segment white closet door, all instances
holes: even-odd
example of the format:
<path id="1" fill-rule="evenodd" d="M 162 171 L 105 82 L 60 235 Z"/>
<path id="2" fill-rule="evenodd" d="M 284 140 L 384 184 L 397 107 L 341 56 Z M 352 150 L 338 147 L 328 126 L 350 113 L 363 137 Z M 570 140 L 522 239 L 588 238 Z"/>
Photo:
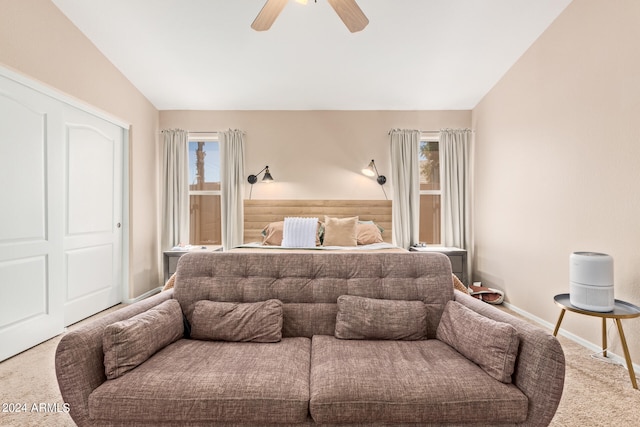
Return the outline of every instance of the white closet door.
<path id="1" fill-rule="evenodd" d="M 64 197 L 64 271 L 66 287 L 65 292 L 64 323 L 68 325 L 121 302 L 122 298 L 122 236 L 123 208 L 122 204 L 123 186 L 123 129 L 111 123 L 69 106 L 64 113 L 65 192 Z"/>
<path id="2" fill-rule="evenodd" d="M 62 221 L 61 208 L 63 167 L 61 145 L 62 140 L 61 109 L 56 101 L 0 75 L 0 315 L 0 361 L 31 347 L 58 334 L 63 331 L 62 235 L 56 231 Z"/>

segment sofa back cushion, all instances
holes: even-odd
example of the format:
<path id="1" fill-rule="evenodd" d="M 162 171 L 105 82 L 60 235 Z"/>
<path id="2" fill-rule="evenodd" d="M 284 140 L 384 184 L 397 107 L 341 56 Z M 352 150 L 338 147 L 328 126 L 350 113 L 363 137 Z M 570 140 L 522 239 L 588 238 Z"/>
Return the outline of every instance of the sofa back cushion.
<path id="1" fill-rule="evenodd" d="M 223 252 L 189 253 L 180 258 L 177 269 L 174 296 L 180 303 L 187 319 L 191 323 L 196 302 L 203 300 L 246 303 L 277 299 L 283 302 L 283 337 L 323 335 L 335 335 L 338 296 L 352 295 L 378 299 L 416 301 L 424 302 L 427 313 L 427 338 L 435 338 L 435 332 L 446 303 L 453 299 L 450 260 L 440 253 L 390 253 L 330 252 L 310 251 L 310 253 L 271 253 Z"/>
<path id="2" fill-rule="evenodd" d="M 195 305 L 191 325 L 191 338 L 195 339 L 240 342 L 254 342 L 271 343 L 280 341 L 282 336 L 282 325 L 283 319 L 282 302 L 276 299 L 252 303 L 215 302 L 206 300 L 198 301 Z"/>
<path id="3" fill-rule="evenodd" d="M 103 331 L 103 345 L 105 374 L 108 379 L 114 379 L 133 369 L 145 361 L 155 353 L 170 344 L 183 337 L 184 329 L 183 316 L 180 306 L 177 301 L 172 299 L 164 302 L 144 312 L 127 319 L 108 325 Z"/>
<path id="4" fill-rule="evenodd" d="M 383 300 L 347 295 L 339 296 L 337 301 L 338 309 L 336 320 L 335 337 L 341 339 L 373 339 L 396 340 L 420 340 L 426 338 L 426 307 L 422 301 Z"/>

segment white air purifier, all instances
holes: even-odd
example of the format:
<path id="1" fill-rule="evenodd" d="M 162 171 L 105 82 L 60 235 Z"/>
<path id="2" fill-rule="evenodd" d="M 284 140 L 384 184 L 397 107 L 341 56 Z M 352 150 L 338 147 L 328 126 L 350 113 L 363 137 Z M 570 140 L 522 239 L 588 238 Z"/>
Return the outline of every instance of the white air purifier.
<path id="1" fill-rule="evenodd" d="M 570 257 L 570 303 L 574 306 L 581 309 L 597 312 L 608 312 L 614 310 L 614 287 L 613 258 L 609 255 L 601 253 L 591 252 L 573 252 Z"/>

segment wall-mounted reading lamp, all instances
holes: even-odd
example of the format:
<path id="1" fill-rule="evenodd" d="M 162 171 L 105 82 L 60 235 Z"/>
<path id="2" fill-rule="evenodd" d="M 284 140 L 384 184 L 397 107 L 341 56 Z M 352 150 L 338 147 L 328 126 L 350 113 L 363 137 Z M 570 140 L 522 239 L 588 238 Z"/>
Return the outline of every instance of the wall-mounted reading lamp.
<path id="1" fill-rule="evenodd" d="M 377 181 L 380 185 L 384 185 L 386 182 L 386 178 L 384 175 L 380 175 L 375 164 L 374 160 L 372 160 L 366 168 L 362 169 L 362 173 L 367 176 L 372 177 L 377 176 Z"/>
<path id="2" fill-rule="evenodd" d="M 378 172 L 377 168 L 373 159 L 372 159 L 368 166 L 366 168 L 362 169 L 362 173 L 367 176 L 372 177 L 376 177 L 378 184 L 380 184 L 386 199 L 388 200 L 386 193 L 386 192 L 382 186 L 386 183 L 386 178 L 384 175 L 380 175 Z"/>
<path id="3" fill-rule="evenodd" d="M 258 175 L 260 175 L 263 171 L 264 173 L 261 182 L 268 183 L 273 182 L 274 180 L 269 170 L 269 166 L 265 166 L 261 171 L 256 174 L 252 174 L 248 176 L 247 180 L 251 185 L 250 191 L 250 195 L 249 199 L 251 199 L 252 190 L 253 186 L 258 180 Z"/>

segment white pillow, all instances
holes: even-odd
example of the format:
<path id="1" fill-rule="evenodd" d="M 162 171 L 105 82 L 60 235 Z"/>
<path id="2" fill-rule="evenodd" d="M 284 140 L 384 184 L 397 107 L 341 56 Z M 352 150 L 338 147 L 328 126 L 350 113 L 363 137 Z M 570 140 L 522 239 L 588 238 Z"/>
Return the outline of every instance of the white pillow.
<path id="1" fill-rule="evenodd" d="M 316 247 L 316 237 L 318 221 L 318 218 L 289 217 L 285 217 L 284 220 L 282 247 L 301 248 Z"/>

